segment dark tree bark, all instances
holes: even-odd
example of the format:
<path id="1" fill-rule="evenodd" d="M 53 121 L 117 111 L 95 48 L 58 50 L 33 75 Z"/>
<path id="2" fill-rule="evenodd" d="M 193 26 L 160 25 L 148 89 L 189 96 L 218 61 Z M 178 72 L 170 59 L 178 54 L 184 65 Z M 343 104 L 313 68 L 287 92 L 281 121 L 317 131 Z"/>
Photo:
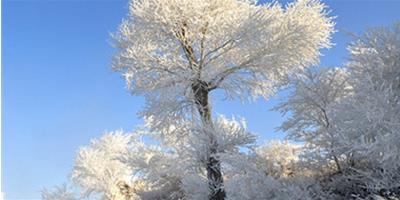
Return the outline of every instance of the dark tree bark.
<path id="1" fill-rule="evenodd" d="M 207 176 L 209 183 L 210 194 L 209 197 L 210 200 L 224 200 L 226 196 L 225 191 L 223 187 L 223 179 L 221 171 L 221 165 L 219 160 L 214 156 L 217 152 L 218 145 L 213 137 L 210 134 L 210 147 L 209 151 L 210 155 L 209 156 L 206 164 Z M 209 103 L 209 91 L 210 93 L 209 85 L 206 81 L 198 80 L 192 84 L 192 90 L 194 94 L 195 102 L 202 121 L 204 126 L 212 126 L 211 111 Z"/>

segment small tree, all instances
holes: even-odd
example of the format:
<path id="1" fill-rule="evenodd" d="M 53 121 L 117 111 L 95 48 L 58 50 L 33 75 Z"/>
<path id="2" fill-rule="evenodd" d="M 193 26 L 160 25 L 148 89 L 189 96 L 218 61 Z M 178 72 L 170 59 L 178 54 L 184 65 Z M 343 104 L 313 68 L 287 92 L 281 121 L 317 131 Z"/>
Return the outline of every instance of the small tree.
<path id="1" fill-rule="evenodd" d="M 181 160 L 186 160 L 181 157 L 178 159 L 178 155 L 174 152 L 168 151 L 157 145 L 151 145 L 145 144 L 142 140 L 142 136 L 151 136 L 147 131 L 138 130 L 132 133 L 123 133 L 119 131 L 107 133 L 99 139 L 92 140 L 91 144 L 80 149 L 76 158 L 74 168 L 71 175 L 74 183 L 82 188 L 84 197 L 91 196 L 99 197 L 99 199 L 116 200 L 127 200 L 140 199 L 144 200 L 161 199 L 179 199 L 183 198 L 181 189 L 179 184 L 182 180 L 182 176 L 186 173 Z"/>
<path id="2" fill-rule="evenodd" d="M 289 143 L 288 141 L 280 142 L 282 141 L 271 141 L 257 148 L 255 152 L 257 156 L 256 162 L 268 176 L 277 177 L 277 178 L 284 177 L 289 177 L 294 176 L 296 172 L 296 168 L 295 164 L 299 161 L 299 155 L 302 150 L 302 146 Z"/>
<path id="3" fill-rule="evenodd" d="M 127 154 L 127 145 L 134 140 L 130 139 L 134 136 L 122 134 L 122 130 L 117 132 L 106 134 L 99 139 L 92 140 L 90 145 L 79 150 L 75 160 L 75 164 L 71 176 L 72 180 L 79 186 L 84 189 L 84 196 L 88 196 L 94 192 L 98 194 L 101 194 L 103 199 L 121 199 L 125 195 L 121 193 L 121 185 L 126 184 L 130 185 L 130 178 L 134 168 L 122 162 L 118 159 L 121 154 Z"/>
<path id="4" fill-rule="evenodd" d="M 64 186 L 54 188 L 53 190 L 44 189 L 42 192 L 42 199 L 47 200 L 76 200 L 77 198 L 73 192 L 69 192 L 67 187 L 66 185 L 62 185 Z"/>
<path id="5" fill-rule="evenodd" d="M 284 114 L 291 113 L 290 117 L 278 128 L 288 133 L 287 138 L 305 143 L 305 148 L 309 154 L 314 156 L 306 156 L 311 159 L 324 166 L 331 161 L 335 163 L 337 170 L 341 171 L 340 156 L 336 149 L 338 146 L 337 140 L 338 140 L 337 134 L 333 130 L 336 125 L 334 120 L 335 106 L 344 98 L 348 96 L 352 93 L 352 88 L 348 81 L 348 73 L 345 69 L 339 68 L 330 68 L 316 69 L 314 68 L 303 72 L 293 77 L 292 82 L 291 93 L 288 98 L 274 108 Z"/>
<path id="6" fill-rule="evenodd" d="M 291 116 L 282 124 L 281 129 L 288 131 L 288 136 L 292 139 L 303 141 L 309 152 L 313 152 L 314 157 L 310 157 L 317 161 L 331 161 L 335 162 L 340 173 L 323 173 L 321 184 L 325 189 L 344 199 L 354 198 L 361 199 L 396 199 L 400 198 L 399 182 L 400 156 L 399 135 L 400 121 L 400 24 L 398 23 L 391 27 L 372 28 L 362 35 L 356 37 L 356 41 L 349 45 L 350 58 L 344 69 L 322 69 L 299 75 L 293 81 L 294 89 L 289 98 L 277 108 L 283 112 L 290 112 Z M 315 165 L 309 159 L 307 165 Z M 327 167 L 326 163 L 321 167 Z"/>
<path id="7" fill-rule="evenodd" d="M 224 189 L 220 161 L 217 156 L 225 150 L 219 146 L 221 142 L 214 126 L 209 96 L 216 89 L 221 89 L 230 98 L 250 99 L 259 96 L 268 97 L 274 93 L 278 87 L 286 82 L 286 77 L 294 72 L 316 63 L 319 56 L 319 48 L 330 47 L 330 36 L 333 30 L 333 24 L 324 9 L 324 5 L 317 0 L 300 0 L 290 4 L 284 10 L 278 3 L 257 5 L 256 1 L 241 0 L 133 0 L 130 4 L 128 17 L 123 21 L 118 31 L 114 36 L 118 52 L 114 57 L 113 68 L 123 74 L 131 91 L 135 94 L 146 96 L 147 107 L 141 112 L 141 116 L 151 121 L 151 129 L 159 132 L 165 138 L 176 137 L 176 130 L 189 120 L 194 124 L 200 125 L 201 129 L 198 134 L 206 136 L 207 139 L 203 140 L 207 157 L 203 164 L 206 170 L 210 192 L 209 199 L 224 199 L 226 195 Z"/>

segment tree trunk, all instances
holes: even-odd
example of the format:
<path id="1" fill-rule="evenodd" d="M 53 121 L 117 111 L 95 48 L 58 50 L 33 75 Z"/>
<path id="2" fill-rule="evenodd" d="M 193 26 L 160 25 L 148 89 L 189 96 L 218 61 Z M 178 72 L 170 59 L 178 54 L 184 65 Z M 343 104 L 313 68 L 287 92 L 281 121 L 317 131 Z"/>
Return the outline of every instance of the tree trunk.
<path id="1" fill-rule="evenodd" d="M 210 191 L 209 198 L 211 200 L 224 200 L 226 195 L 223 186 L 223 179 L 221 171 L 221 165 L 219 160 L 214 156 L 217 152 L 218 145 L 212 135 L 210 133 L 209 143 L 210 148 L 209 150 L 210 154 L 207 161 L 206 166 L 208 182 Z M 194 94 L 196 106 L 201 117 L 202 122 L 204 126 L 212 126 L 211 111 L 209 103 L 208 95 L 210 90 L 207 82 L 200 80 L 198 80 L 192 84 L 192 90 Z"/>

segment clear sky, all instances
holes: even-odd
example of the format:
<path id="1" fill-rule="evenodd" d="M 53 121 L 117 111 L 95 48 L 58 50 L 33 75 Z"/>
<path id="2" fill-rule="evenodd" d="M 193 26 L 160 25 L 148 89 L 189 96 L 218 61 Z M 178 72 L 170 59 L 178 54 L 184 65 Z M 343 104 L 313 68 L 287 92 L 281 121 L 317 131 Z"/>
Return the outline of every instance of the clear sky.
<path id="1" fill-rule="evenodd" d="M 65 182 L 72 167 L 74 156 L 80 146 L 88 144 L 91 138 L 99 137 L 106 130 L 123 129 L 129 131 L 141 123 L 136 114 L 144 104 L 142 97 L 132 96 L 126 91 L 123 80 L 109 68 L 113 50 L 109 44 L 109 34 L 114 31 L 127 12 L 127 0 L 121 0 L 2 0 L 2 116 L 2 190 L 6 195 L 6 199 L 40 199 L 40 191 L 44 186 L 51 187 Z M 326 1 L 336 19 L 338 33 L 334 34 L 333 41 L 337 45 L 329 50 L 323 50 L 322 65 L 329 66 L 341 65 L 347 57 L 346 46 L 350 39 L 346 32 L 360 33 L 364 28 L 380 25 L 388 25 L 400 19 L 400 0 L 385 1 L 338 0 L 334 1 Z M 273 131 L 283 120 L 279 113 L 268 111 L 282 95 L 278 96 L 267 102 L 261 100 L 243 105 L 238 102 L 227 102 L 220 99 L 214 99 L 214 107 L 217 113 L 229 115 L 238 115 L 247 119 L 249 129 L 259 134 L 259 143 L 269 139 L 283 138 L 284 134 Z"/>

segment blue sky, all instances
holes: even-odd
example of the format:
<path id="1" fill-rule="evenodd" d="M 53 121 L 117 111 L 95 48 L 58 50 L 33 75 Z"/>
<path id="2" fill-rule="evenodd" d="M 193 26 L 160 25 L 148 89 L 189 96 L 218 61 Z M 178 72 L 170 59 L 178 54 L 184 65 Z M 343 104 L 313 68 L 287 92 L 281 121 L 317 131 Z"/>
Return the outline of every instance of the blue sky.
<path id="1" fill-rule="evenodd" d="M 80 146 L 88 144 L 91 138 L 98 137 L 107 130 L 125 129 L 130 130 L 141 123 L 136 114 L 144 104 L 143 98 L 130 95 L 126 90 L 122 79 L 110 69 L 110 62 L 113 50 L 109 44 L 109 34 L 114 31 L 127 12 L 127 0 L 66 0 L 62 1 L 50 0 L 2 0 L 2 7 L 2 126 L 2 191 L 6 193 L 6 199 L 40 199 L 40 191 L 44 186 L 51 187 L 65 182 L 72 167 L 74 156 Z M 327 66 L 337 66 L 344 62 L 347 56 L 346 46 L 351 39 L 346 32 L 360 33 L 367 27 L 392 24 L 396 20 L 400 20 L 400 0 L 385 1 L 338 0 L 334 1 L 326 1 L 336 19 L 338 33 L 333 34 L 333 42 L 337 45 L 329 50 L 324 50 L 321 64 Z M 268 101 L 261 100 L 243 105 L 237 101 L 229 102 L 214 99 L 215 112 L 229 116 L 238 115 L 247 119 L 249 129 L 259 134 L 260 144 L 265 140 L 284 137 L 282 133 L 277 133 L 273 130 L 283 121 L 280 114 L 268 110 L 277 102 L 278 96 Z"/>

